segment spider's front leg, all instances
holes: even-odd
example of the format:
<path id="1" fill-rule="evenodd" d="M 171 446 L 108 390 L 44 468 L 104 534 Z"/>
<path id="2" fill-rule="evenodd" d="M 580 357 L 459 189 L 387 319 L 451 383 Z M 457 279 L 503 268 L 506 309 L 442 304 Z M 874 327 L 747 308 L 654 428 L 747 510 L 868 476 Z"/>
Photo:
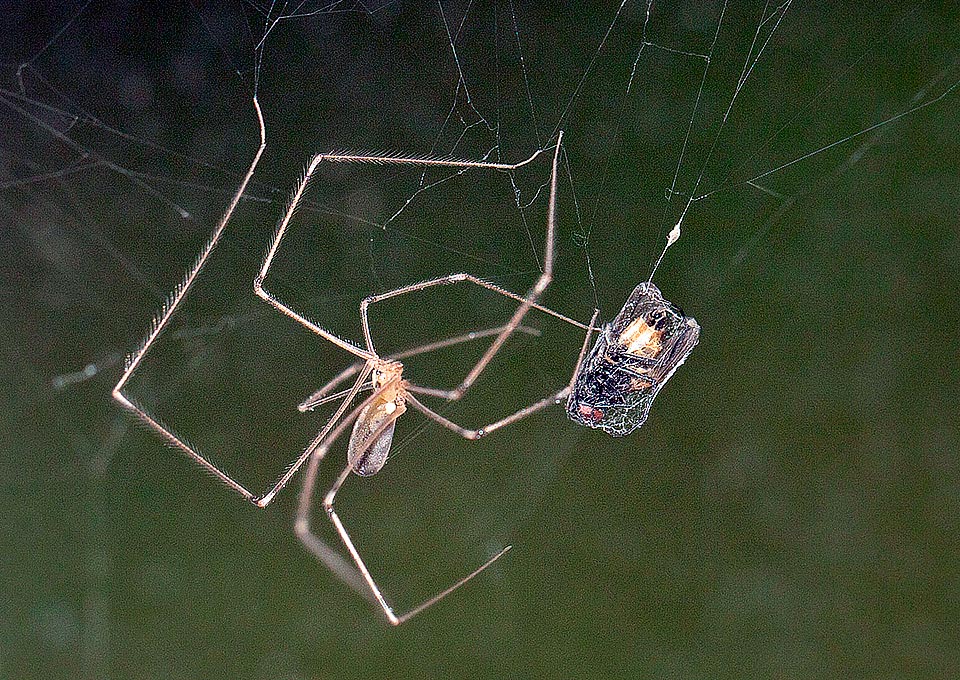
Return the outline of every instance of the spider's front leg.
<path id="1" fill-rule="evenodd" d="M 345 396 L 347 391 L 340 391 L 335 393 L 331 393 L 333 389 L 337 387 L 358 373 L 364 366 L 365 362 L 360 361 L 353 364 L 344 369 L 327 383 L 297 405 L 300 412 L 312 411 L 318 406 L 341 397 Z"/>
<path id="2" fill-rule="evenodd" d="M 518 410 L 492 423 L 473 429 L 464 427 L 446 418 L 428 407 L 408 393 L 407 398 L 408 402 L 433 421 L 469 440 L 475 440 L 503 427 L 512 424 L 553 404 L 558 404 L 569 396 L 578 377 L 585 357 L 596 321 L 599 315 L 599 310 L 595 310 L 590 322 L 586 327 L 587 331 L 569 382 L 564 388 L 540 400 Z M 437 390 L 424 389 L 410 384 L 407 391 L 437 396 Z"/>

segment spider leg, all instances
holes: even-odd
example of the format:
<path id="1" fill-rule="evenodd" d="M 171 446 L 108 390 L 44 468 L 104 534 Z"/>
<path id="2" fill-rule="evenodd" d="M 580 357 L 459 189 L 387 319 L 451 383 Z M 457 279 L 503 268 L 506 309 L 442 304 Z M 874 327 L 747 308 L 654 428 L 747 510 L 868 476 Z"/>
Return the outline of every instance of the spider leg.
<path id="1" fill-rule="evenodd" d="M 407 394 L 407 401 L 433 421 L 469 440 L 475 440 L 505 426 L 512 424 L 553 404 L 559 404 L 561 400 L 568 396 L 572 390 L 588 348 L 595 322 L 599 314 L 599 310 L 595 310 L 589 325 L 569 383 L 562 389 L 509 415 L 494 422 L 475 429 L 466 428 L 448 419 L 426 406 L 411 394 Z M 414 385 L 408 385 L 408 393 L 418 393 L 436 395 L 434 390 L 420 388 Z"/>
<path id="2" fill-rule="evenodd" d="M 140 346 L 127 360 L 124 372 L 112 391 L 112 396 L 122 407 L 131 412 L 172 446 L 179 449 L 224 484 L 260 507 L 265 507 L 284 486 L 343 414 L 358 391 L 362 380 L 357 382 L 332 417 L 269 491 L 259 496 L 211 461 L 172 429 L 164 425 L 153 414 L 122 391 L 143 359 L 167 325 L 193 284 L 220 240 L 259 163 L 266 146 L 266 131 L 258 99 L 254 97 L 253 102 L 259 125 L 260 144 L 242 180 L 214 231 L 198 257 L 155 320 L 149 333 Z M 370 373 L 368 366 L 363 372 L 364 377 Z"/>
<path id="3" fill-rule="evenodd" d="M 476 440 L 496 430 L 520 420 L 553 404 L 557 404 L 571 392 L 568 386 L 547 397 L 525 407 L 497 421 L 475 429 L 468 429 L 457 424 L 434 411 L 408 393 L 407 399 L 411 404 L 429 418 L 446 428 L 469 440 Z M 416 391 L 413 386 L 409 386 L 407 391 L 412 392 Z"/>
<path id="4" fill-rule="evenodd" d="M 305 448 L 297 460 L 293 462 L 277 481 L 272 489 L 256 499 L 252 499 L 258 506 L 263 507 L 269 504 L 278 492 L 283 489 L 292 477 L 303 464 L 315 449 L 319 446 L 342 417 L 353 400 L 361 389 L 364 382 L 368 377 L 373 368 L 372 362 L 367 362 L 348 394 L 341 402 L 337 409 L 310 444 Z"/>
<path id="5" fill-rule="evenodd" d="M 374 351 L 368 318 L 369 305 L 394 297 L 423 290 L 430 287 L 468 281 L 520 302 L 510 319 L 503 327 L 491 344 L 457 387 L 452 390 L 442 391 L 435 390 L 429 393 L 452 400 L 459 399 L 469 389 L 510 336 L 520 325 L 531 308 L 542 311 L 580 328 L 591 328 L 569 318 L 541 305 L 537 302 L 552 280 L 555 244 L 557 183 L 558 160 L 563 136 L 560 131 L 553 156 L 547 219 L 546 242 L 542 274 L 524 296 L 518 295 L 469 274 L 453 274 L 400 288 L 381 294 L 370 296 L 361 302 L 360 310 L 365 340 L 369 350 Z"/>
<path id="6" fill-rule="evenodd" d="M 259 146 L 242 180 L 225 211 L 192 267 L 188 271 L 154 321 L 148 334 L 137 350 L 128 357 L 122 375 L 112 391 L 112 397 L 125 409 L 131 412 L 142 422 L 157 433 L 171 445 L 179 449 L 226 485 L 248 500 L 254 500 L 254 493 L 209 460 L 173 430 L 164 425 L 146 409 L 124 393 L 123 388 L 132 377 L 142 360 L 164 329 L 190 289 L 220 240 L 259 163 L 266 146 L 266 135 L 264 121 L 258 100 L 254 95 L 253 102 L 259 125 Z"/>
<path id="7" fill-rule="evenodd" d="M 421 345 L 389 355 L 390 360 L 400 360 L 439 349 L 499 334 L 506 326 L 497 326 L 460 335 Z M 527 326 L 518 326 L 515 331 L 538 337 L 541 331 L 535 328 Z"/>
<path id="8" fill-rule="evenodd" d="M 367 406 L 386 390 L 395 387 L 395 383 L 387 383 L 378 388 L 337 423 L 317 444 L 310 458 L 300 495 L 294 528 L 295 533 L 308 550 L 312 553 L 343 582 L 361 595 L 373 602 L 377 602 L 374 593 L 361 573 L 355 566 L 346 560 L 316 535 L 311 529 L 311 509 L 315 487 L 318 466 L 336 440 L 353 424 Z M 392 421 L 387 421 L 366 440 L 371 444 L 383 430 L 390 425 Z M 348 464 L 346 472 L 352 471 L 352 465 Z"/>
<path id="9" fill-rule="evenodd" d="M 313 533 L 311 526 L 311 508 L 316 481 L 317 469 L 320 462 L 325 456 L 331 446 L 356 419 L 362 410 L 375 395 L 371 395 L 342 419 L 323 441 L 318 444 L 310 458 L 300 495 L 294 528 L 295 534 L 308 550 L 312 553 L 336 576 L 347 585 L 365 598 L 373 600 L 373 595 L 363 577 L 353 564 L 349 562 Z"/>
<path id="10" fill-rule="evenodd" d="M 264 284 L 281 243 L 287 232 L 292 218 L 302 200 L 309 183 L 321 162 L 352 163 L 367 163 L 458 168 L 464 171 L 471 169 L 491 169 L 508 172 L 512 171 L 531 162 L 544 151 L 539 149 L 527 159 L 513 164 L 480 161 L 446 160 L 432 158 L 399 156 L 373 156 L 338 154 L 317 154 L 310 161 L 288 204 L 265 254 L 260 270 L 253 282 L 254 293 L 282 313 L 337 346 L 364 360 L 372 359 L 376 356 L 368 337 L 368 348 L 364 350 L 355 344 L 338 337 L 307 318 L 284 303 L 275 295 L 265 288 Z M 556 181 L 556 158 L 554 164 L 554 185 Z M 548 257 L 552 267 L 552 246 Z"/>
<path id="11" fill-rule="evenodd" d="M 364 362 L 356 362 L 343 370 L 339 373 L 327 383 L 301 402 L 298 406 L 298 410 L 302 412 L 312 410 L 319 405 L 333 399 L 341 393 L 334 395 L 329 394 L 331 391 L 351 377 L 357 374 L 364 365 Z"/>
<path id="12" fill-rule="evenodd" d="M 354 561 L 352 565 L 312 532 L 311 525 L 311 510 L 318 466 L 331 447 L 356 420 L 364 409 L 392 385 L 386 384 L 377 389 L 340 421 L 317 446 L 310 459 L 300 496 L 295 525 L 295 533 L 304 545 L 342 581 L 364 597 L 378 604 L 392 625 L 398 625 L 441 599 L 480 572 L 506 551 L 502 551 L 478 569 L 452 586 L 403 615 L 397 615 L 386 600 L 365 564 L 342 522 L 333 507 L 337 493 L 353 470 L 352 464 L 348 463 L 324 498 L 323 506 Z M 391 425 L 392 421 L 384 422 L 378 430 L 370 434 L 367 439 L 368 444 L 373 443 L 383 429 Z"/>
<path id="13" fill-rule="evenodd" d="M 558 162 L 563 134 L 560 130 L 557 140 L 552 162 L 549 200 L 547 210 L 547 222 L 543 266 L 541 274 L 527 293 L 521 305 L 517 308 L 504 329 L 487 349 L 453 393 L 452 398 L 458 399 L 476 380 L 509 337 L 520 324 L 527 313 L 538 300 L 552 280 L 555 243 L 557 183 Z"/>
<path id="14" fill-rule="evenodd" d="M 364 594 L 371 595 L 383 611 L 390 624 L 396 626 L 408 620 L 444 598 L 474 578 L 510 550 L 511 545 L 502 549 L 479 567 L 444 590 L 402 614 L 397 614 L 385 597 L 376 581 L 373 577 L 334 507 L 337 493 L 351 474 L 353 468 L 348 463 L 324 498 L 323 505 L 332 523 L 351 556 L 368 589 Z M 345 428 L 338 427 L 338 434 Z"/>
<path id="15" fill-rule="evenodd" d="M 386 599 L 335 509 L 336 496 L 352 472 L 352 465 L 347 463 L 323 499 L 323 506 L 354 562 L 356 569 L 348 566 L 343 558 L 317 537 L 310 528 L 310 511 L 316 479 L 317 466 L 332 445 L 356 419 L 364 408 L 376 398 L 387 386 L 382 386 L 340 421 L 318 445 L 310 461 L 301 494 L 295 527 L 295 532 L 306 547 L 337 576 L 356 591 L 379 604 L 391 625 L 399 625 L 441 600 L 474 578 L 510 550 L 511 546 L 505 547 L 476 569 L 447 588 L 403 614 L 398 614 Z M 517 421 L 556 402 L 568 394 L 586 353 L 599 310 L 592 317 L 569 384 L 558 392 L 492 424 L 477 430 L 467 430 L 431 410 L 409 393 L 415 390 L 426 391 L 407 385 L 406 401 L 435 421 L 470 439 Z M 465 335 L 412 348 L 396 355 L 406 357 L 473 338 L 474 334 Z M 497 334 L 500 328 L 480 332 L 486 337 Z M 367 441 L 371 443 L 376 439 L 377 433 L 373 433 Z"/>

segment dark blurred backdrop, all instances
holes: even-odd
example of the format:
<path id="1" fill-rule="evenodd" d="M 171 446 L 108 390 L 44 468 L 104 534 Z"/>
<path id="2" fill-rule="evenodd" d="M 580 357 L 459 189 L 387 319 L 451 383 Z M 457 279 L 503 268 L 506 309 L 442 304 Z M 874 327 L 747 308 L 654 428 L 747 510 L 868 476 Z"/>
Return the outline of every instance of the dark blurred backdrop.
<path id="1" fill-rule="evenodd" d="M 655 3 L 405 3 L 280 6 L 260 2 L 143 4 L 95 1 L 26 4 L 3 14 L 0 104 L 0 344 L 3 519 L 0 527 L 0 678 L 376 677 L 949 678 L 960 674 L 960 483 L 958 397 L 960 130 L 960 14 L 929 3 Z M 334 580 L 296 541 L 291 524 L 300 478 L 265 512 L 251 507 L 136 424 L 108 398 L 123 363 L 213 228 L 256 149 L 255 89 L 264 110 L 269 148 L 219 250 L 130 387 L 136 398 L 250 484 L 262 489 L 299 451 L 331 413 L 298 414 L 295 404 L 351 360 L 255 299 L 250 284 L 286 199 L 311 153 L 336 149 L 521 160 L 565 130 L 556 280 L 545 301 L 574 319 L 587 320 L 596 304 L 608 320 L 651 267 L 690 196 L 698 197 L 654 281 L 704 327 L 700 345 L 662 394 L 642 430 L 623 440 L 576 428 L 556 407 L 473 444 L 408 414 L 398 427 L 394 455 L 380 476 L 348 483 L 339 506 L 390 596 L 402 610 L 437 591 L 509 543 L 516 548 L 476 582 L 399 629 L 388 629 L 369 605 Z M 548 163 L 544 160 L 514 175 L 427 173 L 382 166 L 322 168 L 276 265 L 272 287 L 292 304 L 346 338 L 360 340 L 357 305 L 362 296 L 436 275 L 465 270 L 522 292 L 540 273 Z M 511 342 L 467 400 L 441 409 L 449 418 L 479 426 L 566 383 L 583 336 L 536 313 L 528 322 L 542 333 Z M 382 305 L 372 316 L 378 348 L 384 352 L 504 322 L 512 307 L 479 291 L 452 287 Z M 482 343 L 411 360 L 410 377 L 437 386 L 454 385 Z M 321 481 L 328 485 L 345 457 L 342 446 L 332 452 Z"/>

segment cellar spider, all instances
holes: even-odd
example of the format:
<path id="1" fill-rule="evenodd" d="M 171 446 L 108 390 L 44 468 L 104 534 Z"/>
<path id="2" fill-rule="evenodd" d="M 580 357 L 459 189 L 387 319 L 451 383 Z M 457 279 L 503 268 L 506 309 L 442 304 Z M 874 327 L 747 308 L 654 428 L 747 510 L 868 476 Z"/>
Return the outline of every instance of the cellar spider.
<path id="1" fill-rule="evenodd" d="M 310 161 L 278 225 L 253 283 L 254 293 L 283 314 L 362 361 L 360 368 L 349 368 L 300 406 L 303 411 L 329 400 L 340 399 L 338 407 L 320 431 L 270 488 L 259 495 L 231 476 L 124 392 L 124 387 L 179 306 L 223 234 L 266 148 L 265 129 L 259 102 L 254 98 L 261 143 L 237 190 L 207 244 L 155 320 L 142 345 L 127 359 L 125 370 L 112 392 L 114 399 L 167 441 L 241 496 L 261 508 L 267 506 L 313 453 L 296 522 L 296 531 L 301 540 L 344 581 L 368 597 L 372 595 L 392 624 L 399 624 L 433 604 L 480 573 L 509 550 L 509 546 L 449 588 L 406 613 L 398 616 L 387 602 L 334 508 L 336 495 L 352 471 L 361 476 L 376 474 L 387 460 L 396 421 L 410 406 L 440 425 L 472 441 L 559 402 L 570 393 L 572 382 L 542 399 L 496 421 L 471 430 L 453 422 L 423 404 L 414 394 L 426 394 L 453 400 L 461 398 L 483 372 L 508 338 L 520 328 L 525 315 L 534 308 L 587 332 L 578 362 L 583 358 L 596 317 L 586 325 L 540 305 L 538 300 L 553 279 L 558 165 L 563 133 L 558 133 L 552 156 L 542 273 L 523 296 L 466 273 L 451 274 L 365 298 L 359 305 L 364 347 L 338 337 L 285 304 L 265 286 L 270 269 L 308 184 L 321 163 L 369 163 L 471 170 L 491 170 L 510 173 L 533 162 L 550 147 L 537 149 L 530 157 L 516 163 L 440 159 L 423 157 L 316 154 Z M 385 358 L 376 352 L 368 321 L 368 307 L 384 300 L 438 286 L 469 282 L 520 303 L 506 324 L 500 327 L 415 348 L 404 356 L 431 351 L 442 346 L 490 336 L 494 340 L 457 386 L 449 391 L 420 387 L 404 378 L 401 357 Z M 348 463 L 322 502 L 362 579 L 342 559 L 309 532 L 309 508 L 316 467 L 328 449 L 350 424 L 354 423 L 348 447 Z M 350 388 L 332 395 L 327 392 L 355 374 L 359 374 Z M 350 408 L 358 394 L 370 388 L 373 392 L 357 406 Z"/>

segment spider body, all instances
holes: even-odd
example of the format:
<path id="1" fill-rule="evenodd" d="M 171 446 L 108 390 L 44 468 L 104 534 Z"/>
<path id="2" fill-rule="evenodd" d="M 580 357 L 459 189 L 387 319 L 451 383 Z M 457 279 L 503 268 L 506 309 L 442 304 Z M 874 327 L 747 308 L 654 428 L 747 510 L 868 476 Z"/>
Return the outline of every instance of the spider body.
<path id="1" fill-rule="evenodd" d="M 403 365 L 399 361 L 383 360 L 374 360 L 374 367 L 372 371 L 372 386 L 377 391 L 374 398 L 360 412 L 354 424 L 347 450 L 347 458 L 353 472 L 362 477 L 371 476 L 379 472 L 386 462 L 392 443 L 396 423 L 400 416 L 406 411 L 407 389 L 409 385 L 402 377 Z"/>
<path id="2" fill-rule="evenodd" d="M 694 318 L 685 316 L 680 309 L 665 299 L 654 284 L 645 282 L 637 286 L 615 319 L 602 329 L 594 346 L 583 360 L 567 403 L 567 414 L 571 420 L 587 427 L 600 429 L 615 437 L 627 435 L 642 426 L 659 391 L 698 343 L 700 328 Z"/>

